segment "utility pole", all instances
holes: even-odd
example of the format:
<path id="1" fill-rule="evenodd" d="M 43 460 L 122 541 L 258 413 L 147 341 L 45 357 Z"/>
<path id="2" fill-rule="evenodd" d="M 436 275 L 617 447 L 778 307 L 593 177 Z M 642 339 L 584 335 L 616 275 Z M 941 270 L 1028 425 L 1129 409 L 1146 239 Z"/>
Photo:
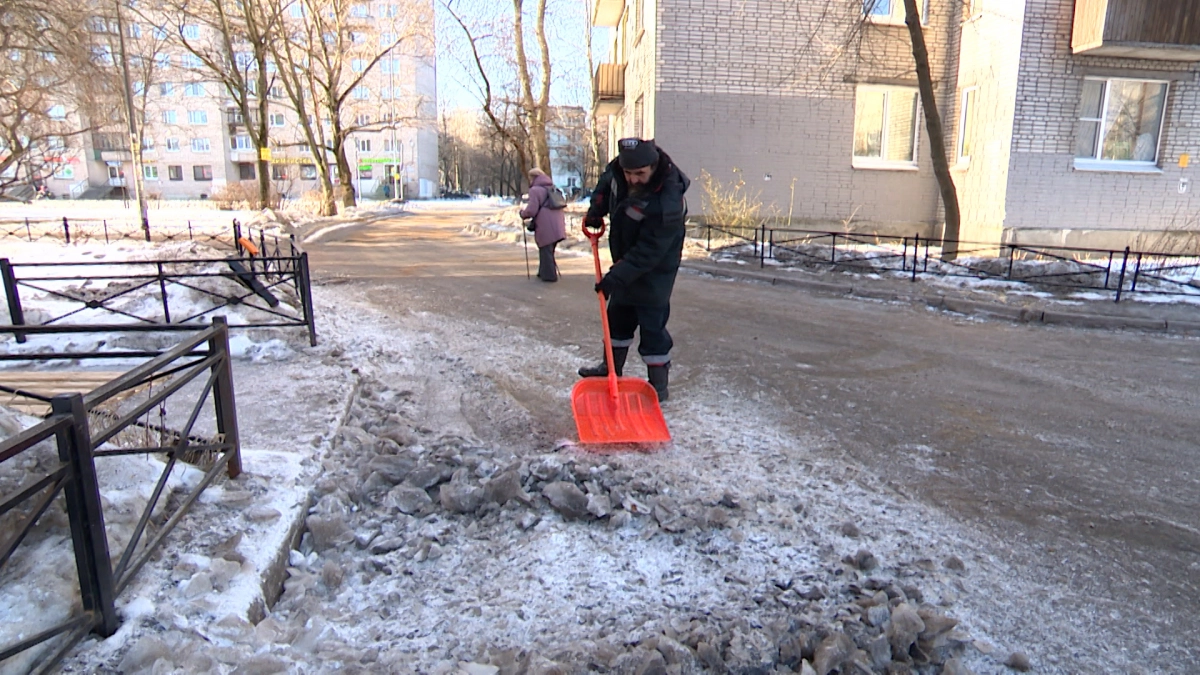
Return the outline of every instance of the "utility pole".
<path id="1" fill-rule="evenodd" d="M 150 241 L 151 237 L 148 219 L 148 212 L 143 181 L 143 170 L 141 140 L 134 105 L 125 40 L 125 28 L 121 11 L 121 0 L 114 0 L 118 30 L 118 40 L 123 86 L 123 91 L 130 143 L 130 149 L 133 166 L 135 194 L 138 204 L 140 218 L 146 242 Z"/>

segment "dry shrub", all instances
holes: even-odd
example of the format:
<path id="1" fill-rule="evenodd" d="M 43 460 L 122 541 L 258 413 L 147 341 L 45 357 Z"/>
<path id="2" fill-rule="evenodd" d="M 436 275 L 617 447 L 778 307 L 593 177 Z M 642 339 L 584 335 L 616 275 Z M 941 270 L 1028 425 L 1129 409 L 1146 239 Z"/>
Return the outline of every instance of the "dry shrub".
<path id="1" fill-rule="evenodd" d="M 228 183 L 214 191 L 210 199 L 220 210 L 254 210 L 259 208 L 259 190 L 258 181 L 243 181 Z M 278 208 L 281 201 L 280 193 L 275 186 L 271 186 L 268 208 Z"/>
<path id="2" fill-rule="evenodd" d="M 323 215 L 323 211 L 324 200 L 320 189 L 303 192 L 297 199 L 292 202 L 291 207 L 302 212 L 317 215 Z"/>
<path id="3" fill-rule="evenodd" d="M 753 236 L 753 231 L 761 224 L 763 205 L 760 198 L 761 191 L 751 191 L 741 176 L 740 169 L 734 168 L 735 179 L 728 183 L 723 183 L 705 170 L 701 171 L 699 178 L 706 208 L 706 220 L 714 226 L 727 230 L 738 236 L 747 237 Z"/>

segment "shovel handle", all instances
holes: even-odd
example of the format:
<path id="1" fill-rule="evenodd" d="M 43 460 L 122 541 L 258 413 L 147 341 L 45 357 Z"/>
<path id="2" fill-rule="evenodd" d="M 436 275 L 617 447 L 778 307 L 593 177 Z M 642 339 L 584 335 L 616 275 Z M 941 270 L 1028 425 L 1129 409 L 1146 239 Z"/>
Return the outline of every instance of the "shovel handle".
<path id="1" fill-rule="evenodd" d="M 602 291 L 597 291 L 601 316 L 609 393 L 614 402 L 618 399 L 618 389 L 617 376 L 615 372 L 609 323 L 607 316 L 605 297 Z M 590 241 L 593 254 L 596 283 L 601 282 L 602 276 L 601 265 L 599 255 L 599 240 L 604 232 L 604 225 L 601 219 L 601 225 L 594 231 L 588 229 L 586 222 L 581 228 Z"/>
<path id="2" fill-rule="evenodd" d="M 594 244 L 598 246 L 599 241 L 605 232 L 605 224 L 602 218 L 594 219 L 599 222 L 599 226 L 594 228 L 589 228 L 589 219 L 584 217 L 581 227 L 583 234 Z M 597 264 L 598 266 L 598 257 Z"/>

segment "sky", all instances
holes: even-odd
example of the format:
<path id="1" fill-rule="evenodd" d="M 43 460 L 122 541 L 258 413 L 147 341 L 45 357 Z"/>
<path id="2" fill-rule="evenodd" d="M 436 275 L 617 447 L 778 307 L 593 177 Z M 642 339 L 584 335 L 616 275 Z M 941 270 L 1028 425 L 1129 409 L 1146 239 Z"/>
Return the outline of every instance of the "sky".
<path id="1" fill-rule="evenodd" d="M 583 36 L 588 24 L 588 12 L 592 0 L 547 0 L 547 24 L 554 77 L 551 86 L 551 103 L 555 105 L 571 105 L 590 106 L 591 88 L 590 77 L 587 73 L 586 46 Z M 440 0 L 435 2 L 439 48 L 437 64 L 439 109 L 479 107 L 479 79 L 466 49 L 467 42 L 461 29 L 454 21 Z M 483 27 L 490 21 L 511 25 L 511 4 L 455 0 L 452 6 L 468 20 L 474 33 L 482 37 L 490 33 Z M 602 62 L 607 52 L 610 28 L 593 29 L 594 63 Z M 480 39 L 477 44 L 484 55 L 494 54 L 503 43 L 506 52 L 512 48 L 496 39 Z M 525 46 L 531 57 L 537 55 L 537 46 L 531 32 Z M 532 25 L 532 18 L 527 18 L 527 28 Z M 528 9 L 526 15 L 532 17 Z"/>

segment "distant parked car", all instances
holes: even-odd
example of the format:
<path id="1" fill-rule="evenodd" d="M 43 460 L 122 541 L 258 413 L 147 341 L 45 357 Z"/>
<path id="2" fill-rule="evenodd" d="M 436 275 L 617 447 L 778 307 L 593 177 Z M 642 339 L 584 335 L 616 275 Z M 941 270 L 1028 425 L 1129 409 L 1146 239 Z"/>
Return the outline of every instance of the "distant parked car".
<path id="1" fill-rule="evenodd" d="M 442 199 L 472 199 L 471 195 L 465 192 L 457 191 L 447 191 L 442 193 Z"/>

